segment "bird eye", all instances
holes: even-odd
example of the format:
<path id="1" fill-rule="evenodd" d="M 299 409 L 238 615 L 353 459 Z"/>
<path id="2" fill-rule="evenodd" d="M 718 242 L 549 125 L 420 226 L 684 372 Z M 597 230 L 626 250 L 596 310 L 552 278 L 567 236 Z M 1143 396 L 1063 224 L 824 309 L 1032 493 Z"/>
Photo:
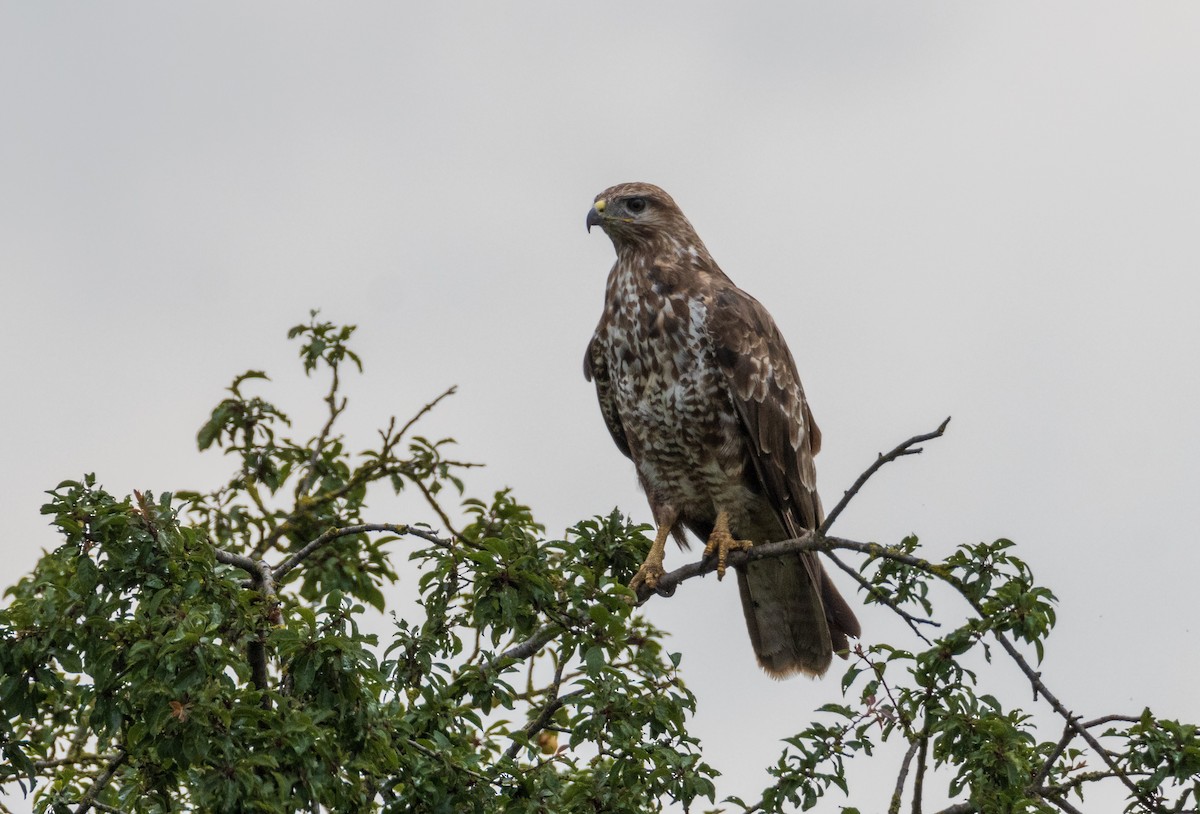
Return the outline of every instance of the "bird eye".
<path id="1" fill-rule="evenodd" d="M 627 209 L 632 213 L 637 214 L 643 212 L 647 206 L 647 199 L 640 197 L 629 198 L 626 204 Z"/>

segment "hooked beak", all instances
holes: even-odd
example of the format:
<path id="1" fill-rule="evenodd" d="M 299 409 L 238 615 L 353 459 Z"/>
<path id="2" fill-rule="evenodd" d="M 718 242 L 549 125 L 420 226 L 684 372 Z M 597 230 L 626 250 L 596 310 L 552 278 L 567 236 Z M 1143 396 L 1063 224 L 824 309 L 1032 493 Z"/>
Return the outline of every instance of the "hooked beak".
<path id="1" fill-rule="evenodd" d="M 590 233 L 590 229 L 594 226 L 602 226 L 604 218 L 603 213 L 606 202 L 602 199 L 597 201 L 589 211 L 586 220 L 587 231 Z"/>

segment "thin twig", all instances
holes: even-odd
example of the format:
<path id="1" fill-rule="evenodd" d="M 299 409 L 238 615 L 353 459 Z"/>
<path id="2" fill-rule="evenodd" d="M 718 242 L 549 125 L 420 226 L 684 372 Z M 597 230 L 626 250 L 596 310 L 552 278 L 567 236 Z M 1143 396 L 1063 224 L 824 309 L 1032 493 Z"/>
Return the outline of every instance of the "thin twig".
<path id="1" fill-rule="evenodd" d="M 497 779 L 489 778 L 471 769 L 453 762 L 443 753 L 438 752 L 424 746 L 414 739 L 406 738 L 408 745 L 427 757 L 440 760 L 455 770 L 460 771 L 480 782 L 498 787 L 502 785 Z"/>
<path id="2" fill-rule="evenodd" d="M 1061 796 L 1084 784 L 1116 777 L 1116 773 L 1109 771 L 1093 771 L 1082 773 L 1060 783 L 1050 786 L 1031 787 L 1034 792 L 1042 796 Z M 1131 777 L 1148 777 L 1151 773 L 1146 771 L 1125 773 Z"/>
<path id="3" fill-rule="evenodd" d="M 1054 795 L 1047 795 L 1042 797 L 1056 807 L 1067 814 L 1083 814 L 1080 810 L 1068 802 L 1065 797 Z"/>
<path id="4" fill-rule="evenodd" d="M 928 645 L 932 646 L 932 642 L 917 628 L 917 624 L 923 624 L 940 627 L 940 623 L 934 620 L 917 616 L 903 609 L 889 596 L 876 586 L 871 584 L 860 572 L 846 564 L 831 551 L 824 551 L 825 555 L 842 570 L 856 580 L 859 584 L 872 598 L 888 607 L 905 621 L 916 636 Z"/>
<path id="5" fill-rule="evenodd" d="M 126 814 L 125 810 L 97 802 L 93 801 L 92 806 L 95 810 L 109 814 Z"/>
<path id="6" fill-rule="evenodd" d="M 337 394 L 339 387 L 339 374 L 337 364 L 333 364 L 330 388 L 325 400 L 329 407 L 329 417 L 319 433 L 308 461 L 306 475 L 297 488 L 295 495 L 298 500 L 307 496 L 315 482 L 318 474 L 317 465 L 322 450 L 330 432 L 339 415 L 345 410 L 348 400 L 343 398 L 339 404 L 337 400 Z"/>
<path id="7" fill-rule="evenodd" d="M 310 556 L 324 546 L 342 537 L 371 532 L 388 532 L 401 536 L 417 536 L 443 548 L 451 548 L 453 544 L 451 540 L 442 538 L 432 531 L 404 524 L 362 524 L 348 527 L 330 529 L 287 558 L 273 569 L 274 579 L 279 580 Z"/>
<path id="8" fill-rule="evenodd" d="M 1069 724 L 1064 727 L 1063 735 L 1053 751 L 1043 764 L 1033 782 L 1034 788 L 1043 786 L 1054 764 L 1063 753 L 1078 732 Z M 1140 719 L 1133 716 L 1115 715 L 1104 716 L 1082 724 L 1083 728 L 1088 729 L 1102 724 L 1120 721 L 1120 722 L 1137 723 Z"/>
<path id="9" fill-rule="evenodd" d="M 903 442 L 886 455 L 880 454 L 874 463 L 863 472 L 838 503 L 828 514 L 819 529 L 822 534 L 826 533 L 837 518 L 872 475 L 886 464 L 902 456 L 919 454 L 924 450 L 916 445 L 942 436 L 951 420 L 948 416 L 937 429 L 932 432 L 915 436 Z"/>
<path id="10" fill-rule="evenodd" d="M 455 394 L 457 390 L 457 385 L 452 385 L 441 394 L 425 405 L 406 423 L 394 437 L 397 442 L 404 437 L 408 430 L 435 407 L 443 400 L 448 397 Z"/>
<path id="11" fill-rule="evenodd" d="M 33 761 L 34 768 L 40 771 L 70 765 L 93 764 L 104 763 L 117 757 L 117 753 L 107 753 L 94 755 L 88 754 L 43 760 Z M 0 765 L 0 775 L 16 776 L 17 770 L 10 764 Z"/>
<path id="12" fill-rule="evenodd" d="M 1075 733 L 1085 741 L 1112 770 L 1138 801 L 1149 811 L 1163 811 L 1160 807 L 1154 805 L 1120 767 L 1114 757 L 1097 739 L 1062 703 L 1046 686 L 1040 675 L 1016 649 L 1010 640 L 1002 631 L 992 629 L 991 633 L 1026 676 L 1036 693 L 1043 697 Z M 982 609 L 973 600 L 971 603 L 977 613 L 982 613 Z"/>
<path id="13" fill-rule="evenodd" d="M 298 496 L 295 508 L 255 546 L 255 553 L 260 555 L 271 549 L 282 537 L 295 529 L 296 521 L 316 507 L 330 503 L 371 481 L 375 473 L 386 468 L 385 461 L 389 459 L 392 450 L 400 441 L 405 433 L 422 417 L 435 407 L 440 401 L 456 392 L 456 386 L 452 386 L 440 395 L 422 407 L 397 433 L 393 432 L 395 421 L 393 416 L 386 432 L 381 432 L 384 444 L 377 457 L 356 471 L 348 482 L 339 487 L 311 497 Z"/>
<path id="14" fill-rule="evenodd" d="M 578 690 L 561 697 L 557 695 L 561 684 L 564 664 L 560 663 L 556 668 L 554 678 L 549 688 L 546 702 L 537 716 L 523 729 L 523 738 L 514 738 L 504 754 L 505 759 L 511 760 L 515 757 L 524 743 L 528 743 L 550 721 L 553 714 L 571 698 L 582 694 L 586 690 Z"/>
<path id="15" fill-rule="evenodd" d="M 457 539 L 461 539 L 462 535 L 454 526 L 451 520 L 437 501 L 433 494 L 420 479 L 414 479 L 413 481 L 426 500 L 429 505 L 438 516 L 445 528 Z"/>

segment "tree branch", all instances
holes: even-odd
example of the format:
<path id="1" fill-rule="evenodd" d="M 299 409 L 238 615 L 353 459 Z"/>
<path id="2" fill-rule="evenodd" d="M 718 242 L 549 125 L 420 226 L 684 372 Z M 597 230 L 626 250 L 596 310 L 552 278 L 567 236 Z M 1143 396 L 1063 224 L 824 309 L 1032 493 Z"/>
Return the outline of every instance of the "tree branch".
<path id="1" fill-rule="evenodd" d="M 494 785 L 498 787 L 502 787 L 501 781 L 495 778 L 490 778 L 464 766 L 454 763 L 444 754 L 426 747 L 413 738 L 407 738 L 406 741 L 408 745 L 427 757 L 439 760 L 453 769 L 464 773 L 477 781 L 487 785 Z"/>
<path id="2" fill-rule="evenodd" d="M 337 364 L 331 364 L 332 375 L 329 392 L 324 399 L 329 407 L 329 417 L 319 433 L 307 463 L 307 472 L 304 478 L 298 486 L 295 495 L 299 499 L 307 496 L 315 482 L 318 474 L 317 466 L 321 451 L 336 420 L 345 409 L 348 402 L 345 398 L 338 402 L 337 395 L 340 383 Z"/>
<path id="3" fill-rule="evenodd" d="M 93 802 L 92 806 L 95 810 L 106 813 L 104 814 L 126 814 L 125 810 L 97 802 Z"/>
<path id="4" fill-rule="evenodd" d="M 902 802 L 902 795 L 911 762 L 918 749 L 920 740 L 913 740 L 902 761 L 895 788 L 889 808 L 888 814 L 899 814 Z"/>
<path id="5" fill-rule="evenodd" d="M 1034 787 L 1041 788 L 1044 784 L 1053 765 L 1064 752 L 1070 742 L 1077 734 L 1076 730 L 1069 723 L 1064 729 L 1062 737 L 1039 771 L 1033 782 Z M 1120 721 L 1120 722 L 1137 723 L 1140 719 L 1134 716 L 1116 715 L 1107 715 L 1082 724 L 1083 728 L 1088 729 L 1102 724 Z"/>
<path id="6" fill-rule="evenodd" d="M 756 560 L 779 557 L 803 551 L 816 551 L 824 553 L 842 549 L 872 556 L 890 559 L 918 568 L 935 576 L 940 576 L 929 561 L 895 551 L 879 544 L 854 541 L 843 538 L 823 536 L 816 532 L 809 531 L 798 537 L 775 542 L 756 545 L 749 549 L 730 552 L 726 561 L 729 567 L 739 567 Z M 711 557 L 686 564 L 660 578 L 656 589 L 640 588 L 637 592 L 638 604 L 642 604 L 654 595 L 671 596 L 682 582 L 717 570 L 716 557 Z"/>
<path id="7" fill-rule="evenodd" d="M 276 579 L 270 566 L 264 561 L 243 555 L 233 553 L 219 548 L 213 545 L 214 558 L 219 562 L 246 570 L 250 575 L 248 586 L 260 592 L 267 604 L 267 620 L 273 625 L 281 624 L 280 603 L 276 593 Z M 247 645 L 247 659 L 250 665 L 252 682 L 259 691 L 267 691 L 269 684 L 269 678 L 265 642 L 265 629 L 260 626 L 256 635 Z M 262 703 L 264 708 L 270 708 L 270 700 L 264 696 Z"/>
<path id="8" fill-rule="evenodd" d="M 521 660 L 535 655 L 540 649 L 565 631 L 562 625 L 555 623 L 544 625 L 527 639 L 511 647 L 483 668 L 486 669 L 499 661 L 510 659 Z"/>
<path id="9" fill-rule="evenodd" d="M 388 532 L 401 536 L 416 536 L 441 547 L 448 549 L 452 547 L 452 541 L 440 537 L 432 531 L 404 524 L 362 524 L 340 528 L 330 529 L 287 558 L 272 570 L 274 580 L 279 580 L 306 559 L 328 544 L 342 537 L 371 532 Z"/>
<path id="10" fill-rule="evenodd" d="M 408 430 L 435 407 L 443 400 L 448 397 L 455 394 L 457 390 L 457 385 L 453 385 L 428 403 L 423 406 L 400 430 L 394 437 L 397 442 L 404 437 Z"/>
<path id="11" fill-rule="evenodd" d="M 923 449 L 915 445 L 941 437 L 944 433 L 951 419 L 947 417 L 937 429 L 932 432 L 915 436 L 905 441 L 886 454 L 880 454 L 874 463 L 863 472 L 838 503 L 828 514 L 819 529 L 822 534 L 826 533 L 840 514 L 868 480 L 884 465 L 906 455 L 920 454 Z"/>
<path id="12" fill-rule="evenodd" d="M 529 723 L 523 731 L 523 738 L 519 739 L 514 737 L 512 742 L 505 752 L 504 757 L 511 760 L 517 755 L 523 743 L 527 743 L 550 722 L 555 712 L 573 698 L 585 694 L 587 689 L 579 689 L 568 693 L 560 697 L 558 691 L 562 681 L 563 664 L 556 668 L 555 676 L 550 687 L 546 703 L 536 718 Z"/>
<path id="13" fill-rule="evenodd" d="M 835 537 L 823 537 L 817 532 L 809 532 L 797 538 L 755 546 L 750 549 L 731 553 L 728 559 L 728 566 L 739 567 L 756 560 L 805 551 L 827 552 L 842 549 L 893 560 L 918 569 L 945 582 L 959 592 L 976 614 L 983 618 L 984 610 L 955 580 L 926 560 L 881 546 Z M 1027 678 L 1036 694 L 1041 695 L 1064 720 L 1068 729 L 1086 742 L 1108 766 L 1147 811 L 1162 811 L 1124 773 L 1110 754 L 1084 724 L 1080 722 L 1046 686 L 1040 675 L 1019 652 L 1003 631 L 991 630 L 992 635 Z M 716 570 L 715 558 L 687 564 L 661 577 L 656 590 L 638 589 L 638 603 L 642 604 L 655 594 L 671 596 L 681 582 Z M 1106 716 L 1097 722 L 1122 720 L 1121 716 Z"/>
<path id="14" fill-rule="evenodd" d="M 451 534 L 456 539 L 462 539 L 461 533 L 457 530 L 449 517 L 439 504 L 434 495 L 420 478 L 413 481 L 422 494 L 428 504 L 438 516 L 444 526 Z"/>
<path id="15" fill-rule="evenodd" d="M 92 806 L 95 810 L 109 814 L 126 814 L 125 810 L 97 802 L 93 802 Z"/>
<path id="16" fill-rule="evenodd" d="M 914 436 L 903 442 L 886 454 L 881 454 L 856 480 L 829 514 L 816 532 L 809 531 L 795 539 L 755 546 L 751 549 L 731 553 L 727 561 L 729 566 L 738 566 L 757 559 L 780 556 L 798 551 L 817 550 L 829 556 L 839 568 L 852 576 L 869 594 L 901 616 L 920 638 L 928 644 L 928 639 L 917 630 L 916 624 L 938 625 L 934 621 L 916 616 L 900 608 L 888 597 L 872 586 L 855 570 L 844 564 L 831 553 L 834 548 L 844 547 L 866 553 L 874 553 L 882 548 L 878 546 L 864 552 L 868 544 L 856 543 L 849 546 L 840 546 L 841 540 L 827 537 L 827 530 L 870 478 L 886 464 L 901 457 L 920 453 L 924 450 L 916 445 L 942 436 L 951 420 L 948 416 L 934 431 Z M 682 581 L 717 570 L 716 558 L 687 564 L 659 579 L 655 590 L 641 586 L 637 591 L 638 605 L 643 604 L 653 595 L 671 596 Z M 913 564 L 926 562 L 913 558 Z"/>
<path id="17" fill-rule="evenodd" d="M 902 618 L 908 625 L 915 635 L 928 645 L 933 644 L 917 627 L 917 623 L 940 627 L 940 623 L 933 620 L 917 616 L 903 609 L 890 597 L 863 577 L 861 573 L 846 564 L 831 551 L 824 551 L 826 556 L 843 571 L 849 575 L 873 598 L 881 604 L 885 605 Z"/>
<path id="18" fill-rule="evenodd" d="M 918 762 L 914 785 L 912 805 L 912 814 L 921 814 L 923 799 L 923 786 L 926 769 L 927 754 L 931 724 L 931 720 L 926 710 L 922 731 L 917 741 L 918 749 Z M 927 686 L 924 704 L 928 704 L 930 696 L 930 690 Z"/>
<path id="19" fill-rule="evenodd" d="M 1040 675 L 1016 649 L 1012 643 L 1002 631 L 992 629 L 992 634 L 1025 675 L 1036 693 L 1041 695 L 1066 722 L 1067 726 L 1083 739 L 1113 771 L 1121 782 L 1130 790 L 1135 798 L 1149 811 L 1162 811 L 1161 807 L 1154 805 L 1120 767 L 1110 753 L 1074 715 L 1050 691 L 1041 679 Z M 981 610 L 975 603 L 970 602 L 978 614 Z"/>
<path id="20" fill-rule="evenodd" d="M 96 798 L 112 779 L 120 767 L 128 758 L 128 753 L 122 748 L 119 752 L 109 763 L 105 770 L 92 784 L 84 794 L 73 814 L 86 814 L 95 804 Z"/>
<path id="21" fill-rule="evenodd" d="M 1043 795 L 1043 798 L 1067 814 L 1082 814 L 1081 811 L 1067 801 L 1064 797 L 1056 795 Z"/>

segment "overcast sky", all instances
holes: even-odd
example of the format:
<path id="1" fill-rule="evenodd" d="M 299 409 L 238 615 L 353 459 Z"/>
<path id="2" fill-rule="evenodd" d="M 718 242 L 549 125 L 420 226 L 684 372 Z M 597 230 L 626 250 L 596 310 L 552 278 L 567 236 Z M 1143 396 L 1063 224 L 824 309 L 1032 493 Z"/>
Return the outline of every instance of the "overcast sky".
<path id="1" fill-rule="evenodd" d="M 475 495 L 511 485 L 552 532 L 615 506 L 649 521 L 631 464 L 614 449 L 580 369 L 613 255 L 608 239 L 583 227 L 594 194 L 617 181 L 653 181 L 672 193 L 728 275 L 768 306 L 790 342 L 824 439 L 818 478 L 828 507 L 877 453 L 954 415 L 948 436 L 880 473 L 835 526 L 840 535 L 888 543 L 915 531 L 939 558 L 961 543 L 1008 537 L 1063 602 L 1043 674 L 1051 689 L 1080 714 L 1135 713 L 1148 703 L 1163 715 L 1199 720 L 1200 625 L 1195 604 L 1200 520 L 1200 297 L 1200 4 L 1181 2 L 711 4 L 689 3 L 15 3 L 0 4 L 0 322 L 4 344 L 0 505 L 6 585 L 57 542 L 38 513 L 45 488 L 92 470 L 112 492 L 215 487 L 232 462 L 194 451 L 195 432 L 234 374 L 251 367 L 273 373 L 260 391 L 294 414 L 298 433 L 318 427 L 322 383 L 305 381 L 284 332 L 318 306 L 330 320 L 357 323 L 367 375 L 348 379 L 350 446 L 364 449 L 392 413 L 404 417 L 452 383 L 461 391 L 429 420 L 426 433 L 456 436 L 462 457 L 489 464 L 468 479 Z M 755 667 L 733 584 L 707 579 L 644 608 L 683 654 L 684 676 L 700 699 L 695 725 L 726 794 L 756 795 L 786 736 L 805 726 L 811 709 L 839 698 L 838 680 L 772 682 Z M 895 763 L 870 765 L 852 802 L 871 811 L 894 782 Z M 866 640 L 914 645 L 883 609 L 860 611 Z M 988 687 L 1032 707 L 1014 669 L 998 668 Z M 668 550 L 668 569 L 692 556 Z"/>

